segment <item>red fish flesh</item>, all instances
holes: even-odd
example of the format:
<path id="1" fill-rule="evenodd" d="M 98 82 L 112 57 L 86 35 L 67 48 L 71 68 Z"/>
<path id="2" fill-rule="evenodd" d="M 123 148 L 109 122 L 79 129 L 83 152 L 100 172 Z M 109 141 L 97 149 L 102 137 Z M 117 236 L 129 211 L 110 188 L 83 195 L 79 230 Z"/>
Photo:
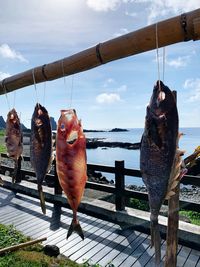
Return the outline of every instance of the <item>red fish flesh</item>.
<path id="1" fill-rule="evenodd" d="M 68 110 L 61 110 L 61 115 L 58 121 L 56 143 L 56 160 L 57 172 L 59 179 L 60 184 L 67 197 L 69 203 L 73 211 L 73 217 L 72 222 L 68 231 L 67 238 L 71 235 L 73 231 L 78 233 L 83 240 L 84 236 L 81 227 L 77 218 L 77 210 L 82 198 L 84 191 L 85 186 L 87 179 L 86 150 L 86 139 L 82 129 L 81 122 L 77 119 L 76 110 L 70 109 Z"/>

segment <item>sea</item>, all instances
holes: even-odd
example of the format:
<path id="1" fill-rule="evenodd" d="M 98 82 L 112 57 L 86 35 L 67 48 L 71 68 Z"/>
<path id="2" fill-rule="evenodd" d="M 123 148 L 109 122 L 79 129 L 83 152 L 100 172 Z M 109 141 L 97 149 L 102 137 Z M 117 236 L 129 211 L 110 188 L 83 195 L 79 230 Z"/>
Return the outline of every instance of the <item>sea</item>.
<path id="1" fill-rule="evenodd" d="M 124 160 L 125 168 L 135 169 L 139 169 L 140 151 L 138 150 L 131 150 L 120 148 L 99 148 L 95 149 L 87 149 L 87 162 L 91 164 L 95 164 L 111 166 L 115 166 L 115 160 Z M 140 142 L 143 131 L 143 128 L 134 128 L 124 132 L 111 132 L 107 131 L 103 132 L 85 132 L 87 138 L 102 138 L 106 141 L 119 142 L 125 142 L 136 143 Z M 187 157 L 189 155 L 194 151 L 196 147 L 200 145 L 200 128 L 180 128 L 179 132 L 184 133 L 179 142 L 179 148 L 185 151 L 183 158 Z M 141 178 L 126 176 L 125 179 L 125 184 L 128 185 L 133 184 L 139 186 L 144 185 Z M 114 175 L 109 173 L 102 173 L 108 180 L 114 180 Z"/>

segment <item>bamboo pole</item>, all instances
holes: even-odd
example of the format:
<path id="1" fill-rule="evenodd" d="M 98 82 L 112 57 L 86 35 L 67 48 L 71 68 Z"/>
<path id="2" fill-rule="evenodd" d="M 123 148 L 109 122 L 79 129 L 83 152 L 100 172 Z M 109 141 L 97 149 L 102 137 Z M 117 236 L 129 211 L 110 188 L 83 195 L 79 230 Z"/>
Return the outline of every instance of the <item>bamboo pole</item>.
<path id="1" fill-rule="evenodd" d="M 4 254 L 8 252 L 15 251 L 22 248 L 38 243 L 44 241 L 48 239 L 45 236 L 44 238 L 40 238 L 40 239 L 33 240 L 23 243 L 15 245 L 1 249 L 0 250 L 0 255 Z"/>
<path id="2" fill-rule="evenodd" d="M 7 78 L 0 82 L 0 94 L 5 94 L 6 92 L 10 92 L 26 86 L 34 84 L 33 73 L 34 70 L 35 82 L 38 83 L 53 80 L 59 78 L 91 69 L 105 63 L 133 55 L 152 50 L 156 48 L 156 24 L 157 24 L 158 42 L 158 46 L 161 47 L 185 41 L 200 39 L 200 9 L 198 9 L 169 19 L 168 19 L 116 38 L 104 42 L 73 55 L 51 63 L 45 64 Z"/>

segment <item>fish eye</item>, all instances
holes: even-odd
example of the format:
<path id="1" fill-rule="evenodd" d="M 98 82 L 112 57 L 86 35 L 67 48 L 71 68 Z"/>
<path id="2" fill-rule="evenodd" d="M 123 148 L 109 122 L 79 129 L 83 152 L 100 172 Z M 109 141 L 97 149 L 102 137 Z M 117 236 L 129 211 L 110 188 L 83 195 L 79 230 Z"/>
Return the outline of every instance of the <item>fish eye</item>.
<path id="1" fill-rule="evenodd" d="M 61 131 L 65 130 L 65 126 L 63 122 L 60 127 Z"/>

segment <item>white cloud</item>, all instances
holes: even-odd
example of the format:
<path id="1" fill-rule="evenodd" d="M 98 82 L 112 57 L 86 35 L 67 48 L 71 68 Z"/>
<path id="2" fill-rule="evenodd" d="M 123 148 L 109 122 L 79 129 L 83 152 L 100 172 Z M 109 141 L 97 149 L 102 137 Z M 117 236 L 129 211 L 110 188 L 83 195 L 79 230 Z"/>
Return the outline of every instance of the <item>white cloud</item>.
<path id="1" fill-rule="evenodd" d="M 133 17 L 136 17 L 137 15 L 137 13 L 135 12 L 130 12 L 126 11 L 125 14 L 125 15 Z"/>
<path id="2" fill-rule="evenodd" d="M 113 34 L 113 37 L 118 37 L 123 35 L 129 33 L 128 29 L 124 28 L 121 28 L 119 31 L 119 32 Z"/>
<path id="3" fill-rule="evenodd" d="M 101 93 L 103 94 L 99 94 L 96 98 L 97 103 L 102 104 L 113 104 L 113 103 L 121 101 L 120 95 L 115 93 L 109 93 L 111 94 L 105 93 Z"/>
<path id="4" fill-rule="evenodd" d="M 187 66 L 190 60 L 190 56 L 182 56 L 184 57 L 180 57 L 173 59 L 166 59 L 166 61 L 167 65 L 177 68 L 183 67 Z"/>
<path id="5" fill-rule="evenodd" d="M 116 83 L 115 82 L 113 78 L 108 78 L 105 82 L 103 86 L 105 88 L 111 85 L 112 84 Z"/>
<path id="6" fill-rule="evenodd" d="M 189 90 L 191 91 L 191 95 L 189 99 L 190 103 L 191 102 L 199 101 L 200 99 L 200 78 L 195 78 L 197 79 L 187 79 L 184 84 L 183 86 L 184 88 Z"/>
<path id="7" fill-rule="evenodd" d="M 2 80 L 10 76 L 11 76 L 11 74 L 2 72 L 0 70 L 0 80 Z"/>
<path id="8" fill-rule="evenodd" d="M 119 5 L 120 5 L 121 1 L 122 0 L 87 0 L 86 2 L 89 8 L 90 8 L 98 12 L 104 11 L 105 12 L 109 11 L 110 10 L 116 10 Z"/>
<path id="9" fill-rule="evenodd" d="M 181 1 L 183 0 L 153 0 L 155 1 L 149 0 L 136 0 L 135 3 L 144 3 L 148 4 L 148 9 L 149 13 L 148 18 L 148 24 L 150 24 L 156 21 L 158 17 L 169 16 L 167 15 L 175 14 L 179 14 L 185 12 L 186 12 L 199 8 L 199 0 Z"/>
<path id="10" fill-rule="evenodd" d="M 0 56 L 2 56 L 4 58 L 12 59 L 21 61 L 22 62 L 26 62 L 27 64 L 28 60 L 26 59 L 25 59 L 21 53 L 17 52 L 13 49 L 11 49 L 7 44 L 4 44 L 0 45 Z"/>
<path id="11" fill-rule="evenodd" d="M 118 92 L 126 92 L 127 90 L 127 85 L 123 85 L 119 87 L 115 90 Z"/>

